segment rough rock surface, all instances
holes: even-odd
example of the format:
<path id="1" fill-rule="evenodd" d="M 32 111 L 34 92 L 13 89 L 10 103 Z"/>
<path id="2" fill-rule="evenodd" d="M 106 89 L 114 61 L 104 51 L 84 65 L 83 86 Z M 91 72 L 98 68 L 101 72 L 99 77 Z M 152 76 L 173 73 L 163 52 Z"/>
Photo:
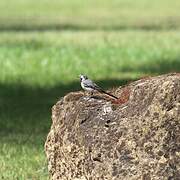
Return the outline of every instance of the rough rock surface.
<path id="1" fill-rule="evenodd" d="M 128 102 L 122 103 L 112 102 L 100 95 L 88 99 L 82 92 L 72 93 L 68 94 L 53 106 L 52 111 L 52 125 L 46 141 L 45 148 L 48 161 L 48 167 L 50 175 L 52 179 L 69 180 L 83 180 L 87 179 L 92 180 L 140 180 L 171 180 L 180 179 L 180 74 L 168 74 L 139 80 L 127 85 L 130 94 Z M 124 88 L 120 87 L 114 91 L 114 94 L 120 98 Z"/>

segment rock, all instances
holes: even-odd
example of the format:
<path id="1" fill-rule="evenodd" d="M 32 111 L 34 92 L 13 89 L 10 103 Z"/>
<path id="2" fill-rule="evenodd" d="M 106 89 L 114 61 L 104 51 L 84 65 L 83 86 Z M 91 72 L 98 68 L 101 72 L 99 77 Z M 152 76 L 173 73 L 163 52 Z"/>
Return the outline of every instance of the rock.
<path id="1" fill-rule="evenodd" d="M 62 98 L 52 109 L 52 125 L 45 144 L 45 149 L 48 161 L 48 167 L 51 178 L 54 180 L 58 179 L 63 180 L 99 180 L 140 180 L 171 180 L 180 179 L 180 74 L 169 74 L 156 77 L 152 77 L 139 80 L 128 85 L 124 88 L 120 87 L 115 90 L 113 94 L 119 97 L 119 101 L 113 101 L 102 95 L 98 94 L 94 97 L 88 98 L 81 92 L 71 93 Z M 129 96 L 126 95 L 126 101 L 122 101 L 124 94 L 128 90 Z"/>

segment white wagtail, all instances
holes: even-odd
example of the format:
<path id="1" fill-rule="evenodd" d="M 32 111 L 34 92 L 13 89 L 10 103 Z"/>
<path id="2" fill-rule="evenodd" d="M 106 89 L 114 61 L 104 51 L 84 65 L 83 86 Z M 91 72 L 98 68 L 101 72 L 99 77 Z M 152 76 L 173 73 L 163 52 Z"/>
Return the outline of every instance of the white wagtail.
<path id="1" fill-rule="evenodd" d="M 118 99 L 117 97 L 113 95 L 108 93 L 102 89 L 96 84 L 92 81 L 93 80 L 88 79 L 88 77 L 84 75 L 80 75 L 80 77 L 81 87 L 86 91 L 92 92 L 91 93 L 92 95 L 94 91 L 99 91 L 97 92 L 103 93 L 116 99 Z"/>

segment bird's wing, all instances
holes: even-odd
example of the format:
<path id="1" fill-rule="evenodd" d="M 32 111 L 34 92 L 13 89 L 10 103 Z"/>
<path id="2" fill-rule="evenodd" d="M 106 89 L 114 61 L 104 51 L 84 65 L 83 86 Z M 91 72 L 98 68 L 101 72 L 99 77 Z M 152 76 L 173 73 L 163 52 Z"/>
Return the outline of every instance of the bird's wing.
<path id="1" fill-rule="evenodd" d="M 101 88 L 91 80 L 89 79 L 88 79 L 84 81 L 84 86 L 88 88 L 91 88 L 97 90 L 101 90 Z"/>

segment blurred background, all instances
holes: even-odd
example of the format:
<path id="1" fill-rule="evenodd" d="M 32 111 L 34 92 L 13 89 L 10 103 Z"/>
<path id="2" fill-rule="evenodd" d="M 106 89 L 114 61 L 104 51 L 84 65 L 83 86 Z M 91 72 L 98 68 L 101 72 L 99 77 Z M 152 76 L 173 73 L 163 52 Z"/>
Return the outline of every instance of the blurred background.
<path id="1" fill-rule="evenodd" d="M 146 76 L 180 71 L 180 0 L 151 0 L 111 0 L 50 0 L 1 0 L 0 3 L 0 179 L 48 179 L 48 175 L 46 158 L 44 152 L 44 143 L 51 124 L 51 106 L 56 103 L 59 98 L 69 92 L 80 90 L 79 81 L 77 77 L 80 73 L 86 74 L 105 89 L 115 87 Z"/>

